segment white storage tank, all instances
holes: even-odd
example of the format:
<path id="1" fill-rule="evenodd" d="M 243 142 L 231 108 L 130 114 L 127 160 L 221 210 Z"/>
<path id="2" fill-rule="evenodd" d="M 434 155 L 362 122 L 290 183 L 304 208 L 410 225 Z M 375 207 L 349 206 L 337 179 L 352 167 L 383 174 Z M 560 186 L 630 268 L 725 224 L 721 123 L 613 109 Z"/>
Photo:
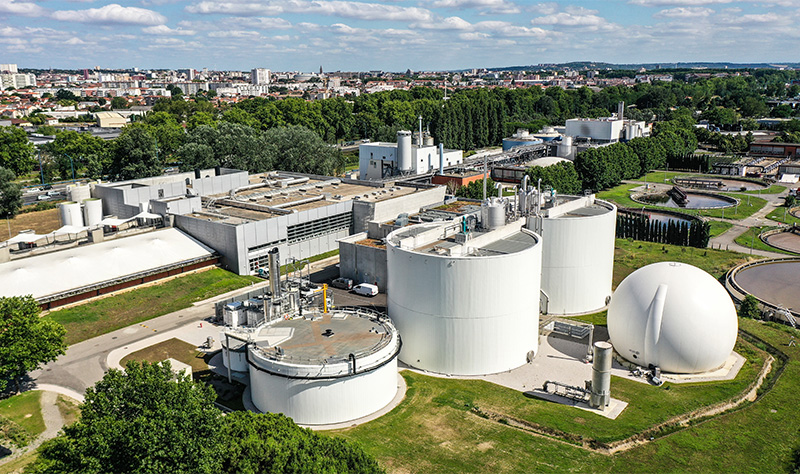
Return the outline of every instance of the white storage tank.
<path id="1" fill-rule="evenodd" d="M 284 413 L 300 425 L 324 425 L 351 421 L 372 414 L 388 405 L 397 394 L 397 355 L 401 346 L 398 332 L 387 317 L 358 310 L 338 310 L 332 313 L 307 314 L 303 317 L 287 320 L 279 320 L 256 331 L 248 348 L 250 383 L 252 402 L 262 412 Z"/>
<path id="2" fill-rule="evenodd" d="M 103 216 L 102 200 L 97 198 L 91 198 L 84 200 L 84 221 L 86 226 L 93 227 L 99 225 L 102 220 Z"/>
<path id="3" fill-rule="evenodd" d="M 534 233 L 523 228 L 520 220 L 489 232 L 475 231 L 468 235 L 460 234 L 461 223 L 424 224 L 398 229 L 387 236 L 387 266 L 389 275 L 387 295 L 389 314 L 403 337 L 403 347 L 399 358 L 410 366 L 438 373 L 457 375 L 480 375 L 505 371 L 524 365 L 538 350 L 538 300 L 542 251 L 541 238 Z"/>
<path id="4" fill-rule="evenodd" d="M 226 337 L 226 332 L 223 330 L 220 334 L 220 339 L 222 347 L 222 359 L 223 365 L 226 369 L 230 366 L 230 370 L 237 372 L 248 372 L 247 355 L 247 346 L 245 342 L 240 339 L 232 337 Z M 230 342 L 230 356 L 228 345 Z"/>
<path id="5" fill-rule="evenodd" d="M 91 189 L 89 185 L 67 185 L 67 191 L 68 199 L 76 202 L 80 203 L 91 197 Z"/>
<path id="6" fill-rule="evenodd" d="M 64 202 L 59 205 L 59 209 L 62 226 L 68 225 L 78 227 L 83 227 L 83 217 L 80 203 L 74 202 Z"/>
<path id="7" fill-rule="evenodd" d="M 413 168 L 412 149 L 412 132 L 405 130 L 401 130 L 397 132 L 397 166 L 400 171 L 409 171 Z"/>
<path id="8" fill-rule="evenodd" d="M 723 365 L 731 354 L 736 341 L 738 326 L 736 310 L 728 293 L 716 279 L 704 271 L 691 265 L 673 262 L 662 262 L 649 265 L 637 270 L 624 279 L 615 292 L 608 311 L 608 329 L 611 340 L 616 350 L 622 357 L 635 364 L 646 367 L 650 365 L 659 366 L 664 372 L 681 373 L 699 373 L 716 369 Z"/>
<path id="9" fill-rule="evenodd" d="M 615 236 L 616 226 L 616 206 L 608 202 L 596 199 L 592 196 L 571 196 L 561 195 L 554 206 L 542 211 L 541 230 L 543 245 L 541 290 L 546 296 L 546 311 L 550 314 L 573 314 L 597 311 L 604 307 L 612 293 Z"/>

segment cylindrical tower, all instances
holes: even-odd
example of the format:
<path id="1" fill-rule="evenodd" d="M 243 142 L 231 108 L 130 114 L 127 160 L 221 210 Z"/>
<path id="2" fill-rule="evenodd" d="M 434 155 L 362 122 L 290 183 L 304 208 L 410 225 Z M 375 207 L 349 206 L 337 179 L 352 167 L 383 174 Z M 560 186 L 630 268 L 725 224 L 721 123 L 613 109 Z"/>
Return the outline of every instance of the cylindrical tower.
<path id="1" fill-rule="evenodd" d="M 66 226 L 67 225 L 78 227 L 83 227 L 83 217 L 80 204 L 76 202 L 65 202 L 60 204 L 59 208 L 62 225 Z"/>
<path id="2" fill-rule="evenodd" d="M 67 188 L 67 193 L 69 200 L 74 201 L 80 203 L 87 199 L 91 197 L 90 189 L 91 190 L 90 186 L 86 185 L 69 185 Z"/>
<path id="3" fill-rule="evenodd" d="M 410 171 L 413 167 L 411 135 L 411 132 L 406 130 L 401 130 L 397 132 L 397 165 L 399 170 L 404 171 Z"/>
<path id="4" fill-rule="evenodd" d="M 609 202 L 598 200 L 593 197 L 560 196 L 554 207 L 545 210 L 541 223 L 543 244 L 542 273 L 541 287 L 548 300 L 547 310 L 548 314 L 574 314 L 598 310 L 607 304 L 607 299 L 612 293 L 612 287 L 616 222 L 616 207 Z"/>
<path id="5" fill-rule="evenodd" d="M 612 345 L 604 341 L 594 342 L 591 392 L 589 405 L 596 408 L 608 406 L 610 401 L 610 372 L 612 365 Z"/>
<path id="6" fill-rule="evenodd" d="M 269 274 L 270 290 L 273 298 L 277 298 L 281 296 L 280 275 L 280 268 L 279 249 L 276 246 L 268 251 L 268 262 Z"/>
<path id="7" fill-rule="evenodd" d="M 84 201 L 84 221 L 86 226 L 93 227 L 99 225 L 102 220 L 103 215 L 102 200 L 97 198 L 89 198 Z"/>
<path id="8" fill-rule="evenodd" d="M 458 375 L 476 375 L 503 372 L 523 365 L 538 350 L 539 292 L 542 246 L 540 236 L 521 227 L 519 221 L 493 231 L 469 237 L 459 232 L 457 224 L 422 224 L 396 230 L 387 237 L 387 267 L 390 275 L 387 294 L 389 314 L 403 337 L 404 344 L 399 358 L 410 366 L 439 373 Z"/>

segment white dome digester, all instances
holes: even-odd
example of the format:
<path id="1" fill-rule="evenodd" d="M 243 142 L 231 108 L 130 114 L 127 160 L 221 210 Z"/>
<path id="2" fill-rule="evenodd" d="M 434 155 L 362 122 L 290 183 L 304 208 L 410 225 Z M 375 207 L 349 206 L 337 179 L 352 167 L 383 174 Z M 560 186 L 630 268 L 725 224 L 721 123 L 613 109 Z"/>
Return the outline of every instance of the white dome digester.
<path id="1" fill-rule="evenodd" d="M 730 297 L 722 285 L 708 273 L 691 265 L 673 262 L 660 262 L 640 268 L 624 279 L 613 295 L 608 312 L 608 329 L 611 340 L 618 353 L 627 360 L 641 366 L 656 365 L 666 372 L 679 373 L 698 373 L 716 369 L 723 365 L 733 349 L 737 336 L 738 324 L 736 310 Z"/>

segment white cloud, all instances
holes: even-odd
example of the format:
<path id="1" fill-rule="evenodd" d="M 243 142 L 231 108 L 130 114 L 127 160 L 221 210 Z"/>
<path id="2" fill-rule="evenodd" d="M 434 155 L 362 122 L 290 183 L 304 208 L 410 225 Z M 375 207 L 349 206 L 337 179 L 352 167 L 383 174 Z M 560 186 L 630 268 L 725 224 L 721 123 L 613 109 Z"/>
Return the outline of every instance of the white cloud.
<path id="1" fill-rule="evenodd" d="M 721 4 L 730 3 L 735 0 L 629 0 L 628 3 L 637 5 L 657 7 L 664 6 L 695 6 L 702 5 Z"/>
<path id="2" fill-rule="evenodd" d="M 20 2 L 13 0 L 0 0 L 0 13 L 4 13 L 8 14 L 33 17 L 46 15 L 47 10 L 32 2 Z"/>
<path id="3" fill-rule="evenodd" d="M 459 17 L 454 16 L 427 22 L 414 23 L 410 25 L 413 28 L 417 28 L 431 30 L 467 30 L 471 29 L 473 25 L 469 22 Z"/>
<path id="4" fill-rule="evenodd" d="M 234 18 L 226 18 L 223 22 L 227 25 L 236 25 L 245 27 L 265 30 L 284 29 L 288 29 L 292 27 L 292 23 L 282 18 L 266 17 L 236 17 Z"/>
<path id="5" fill-rule="evenodd" d="M 256 38 L 261 37 L 259 33 L 255 31 L 237 30 L 229 30 L 227 31 L 219 31 L 211 32 L 207 35 L 210 37 L 219 38 Z"/>
<path id="6" fill-rule="evenodd" d="M 151 10 L 134 7 L 126 7 L 116 4 L 110 4 L 99 8 L 95 8 L 83 10 L 65 10 L 53 12 L 51 16 L 56 20 L 74 22 L 102 24 L 122 24 L 145 25 L 157 25 L 166 23 L 167 19 L 159 13 Z"/>
<path id="7" fill-rule="evenodd" d="M 266 4 L 248 3 L 215 2 L 205 1 L 185 7 L 187 12 L 205 14 L 224 14 L 244 16 L 249 15 L 276 15 L 282 13 L 319 14 L 323 15 L 366 20 L 387 21 L 423 21 L 432 19 L 432 13 L 427 9 L 415 7 L 405 7 L 375 3 L 358 2 L 338 0 L 275 0 Z"/>
<path id="8" fill-rule="evenodd" d="M 173 29 L 165 25 L 159 25 L 142 28 L 142 31 L 147 34 L 153 35 L 166 36 L 188 36 L 195 35 L 197 31 L 186 29 L 180 28 Z"/>
<path id="9" fill-rule="evenodd" d="M 514 14 L 520 12 L 520 8 L 515 4 L 506 0 L 434 0 L 432 6 L 436 8 L 446 8 L 463 10 L 464 9 L 481 9 L 488 13 L 503 14 Z"/>
<path id="10" fill-rule="evenodd" d="M 88 43 L 79 38 L 75 37 L 74 37 L 64 42 L 64 44 L 73 45 L 84 45 L 88 44 Z"/>
<path id="11" fill-rule="evenodd" d="M 715 11 L 711 9 L 703 7 L 675 7 L 677 8 L 665 9 L 653 15 L 654 18 L 689 18 L 706 17 L 710 15 Z"/>

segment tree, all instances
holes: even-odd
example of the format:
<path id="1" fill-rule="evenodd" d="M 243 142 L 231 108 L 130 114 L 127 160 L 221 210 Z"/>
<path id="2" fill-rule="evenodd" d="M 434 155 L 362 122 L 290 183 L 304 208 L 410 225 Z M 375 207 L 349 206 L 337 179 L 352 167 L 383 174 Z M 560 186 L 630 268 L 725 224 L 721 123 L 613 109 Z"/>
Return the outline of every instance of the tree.
<path id="1" fill-rule="evenodd" d="M 314 131 L 301 126 L 290 126 L 271 129 L 264 132 L 263 136 L 267 147 L 265 151 L 266 165 L 272 169 L 326 175 L 334 175 L 344 170 L 345 163 L 340 151 L 324 142 Z"/>
<path id="2" fill-rule="evenodd" d="M 65 354 L 66 346 L 64 340 L 65 330 L 63 326 L 51 320 L 39 317 L 40 307 L 30 295 L 22 297 L 0 297 L 0 391 L 5 390 L 9 381 L 15 381 L 17 393 L 19 391 L 19 379 L 29 372 L 38 369 L 42 363 L 53 361 L 60 355 Z"/>
<path id="3" fill-rule="evenodd" d="M 77 101 L 81 99 L 70 91 L 65 89 L 60 89 L 55 93 L 55 98 L 60 101 L 64 100 L 69 101 Z"/>
<path id="4" fill-rule="evenodd" d="M 255 414 L 251 412 L 235 412 L 225 417 L 222 430 L 224 438 L 228 441 L 224 451 L 222 472 L 231 473 L 297 473 L 304 472 L 327 473 L 380 473 L 384 470 L 359 447 L 350 444 L 341 438 L 336 438 L 320 435 L 306 428 L 300 428 L 290 419 L 280 414 Z"/>
<path id="5" fill-rule="evenodd" d="M 57 132 L 55 140 L 40 147 L 51 156 L 62 178 L 70 178 L 73 166 L 76 176 L 84 175 L 94 178 L 102 177 L 103 171 L 109 166 L 108 149 L 108 142 L 100 138 L 87 133 L 65 130 Z"/>
<path id="6" fill-rule="evenodd" d="M 125 97 L 118 96 L 111 99 L 111 108 L 114 109 L 125 109 L 129 108 L 128 101 Z"/>
<path id="7" fill-rule="evenodd" d="M 34 155 L 34 145 L 28 141 L 26 133 L 23 129 L 16 127 L 0 127 L 0 167 L 8 168 L 17 175 L 22 175 L 27 173 L 34 169 L 35 164 Z"/>
<path id="8" fill-rule="evenodd" d="M 163 159 L 158 153 L 155 137 L 143 127 L 125 127 L 120 135 L 113 143 L 111 147 L 111 154 L 110 173 L 116 180 L 125 180 L 160 175 L 163 170 Z"/>
<path id="9" fill-rule="evenodd" d="M 530 182 L 535 186 L 539 179 L 542 179 L 542 185 L 556 189 L 559 193 L 568 194 L 576 194 L 580 192 L 582 183 L 578 175 L 572 162 L 561 162 L 545 167 L 535 166 L 528 169 L 527 173 L 530 178 Z"/>
<path id="10" fill-rule="evenodd" d="M 14 182 L 15 176 L 13 172 L 9 169 L 0 167 L 0 216 L 7 218 L 12 218 L 17 215 L 22 206 L 22 194 L 20 185 Z"/>
<path id="11" fill-rule="evenodd" d="M 481 200 L 483 197 L 483 184 L 484 180 L 480 179 L 472 182 L 465 186 L 462 186 L 456 190 L 455 196 L 472 199 L 476 199 Z M 490 177 L 486 177 L 486 183 L 487 197 L 496 196 L 495 183 Z"/>
<path id="12" fill-rule="evenodd" d="M 760 319 L 761 317 L 761 312 L 759 308 L 759 302 L 755 297 L 751 295 L 746 295 L 739 308 L 738 315 L 743 318 Z"/>
<path id="13" fill-rule="evenodd" d="M 790 194 L 788 194 L 788 195 L 784 197 L 784 206 L 788 208 L 790 208 L 794 206 L 796 202 L 796 199 L 794 195 Z"/>
<path id="14" fill-rule="evenodd" d="M 121 472 L 130 473 L 169 472 L 215 473 L 220 471 L 221 437 L 221 412 L 213 405 L 216 395 L 210 386 L 192 381 L 190 376 L 173 372 L 168 362 L 153 364 L 130 361 L 124 370 L 110 369 L 98 383 L 87 389 L 79 421 L 65 428 L 63 434 L 42 446 L 40 461 L 34 467 L 34 472 L 80 472 L 84 473 Z"/>

